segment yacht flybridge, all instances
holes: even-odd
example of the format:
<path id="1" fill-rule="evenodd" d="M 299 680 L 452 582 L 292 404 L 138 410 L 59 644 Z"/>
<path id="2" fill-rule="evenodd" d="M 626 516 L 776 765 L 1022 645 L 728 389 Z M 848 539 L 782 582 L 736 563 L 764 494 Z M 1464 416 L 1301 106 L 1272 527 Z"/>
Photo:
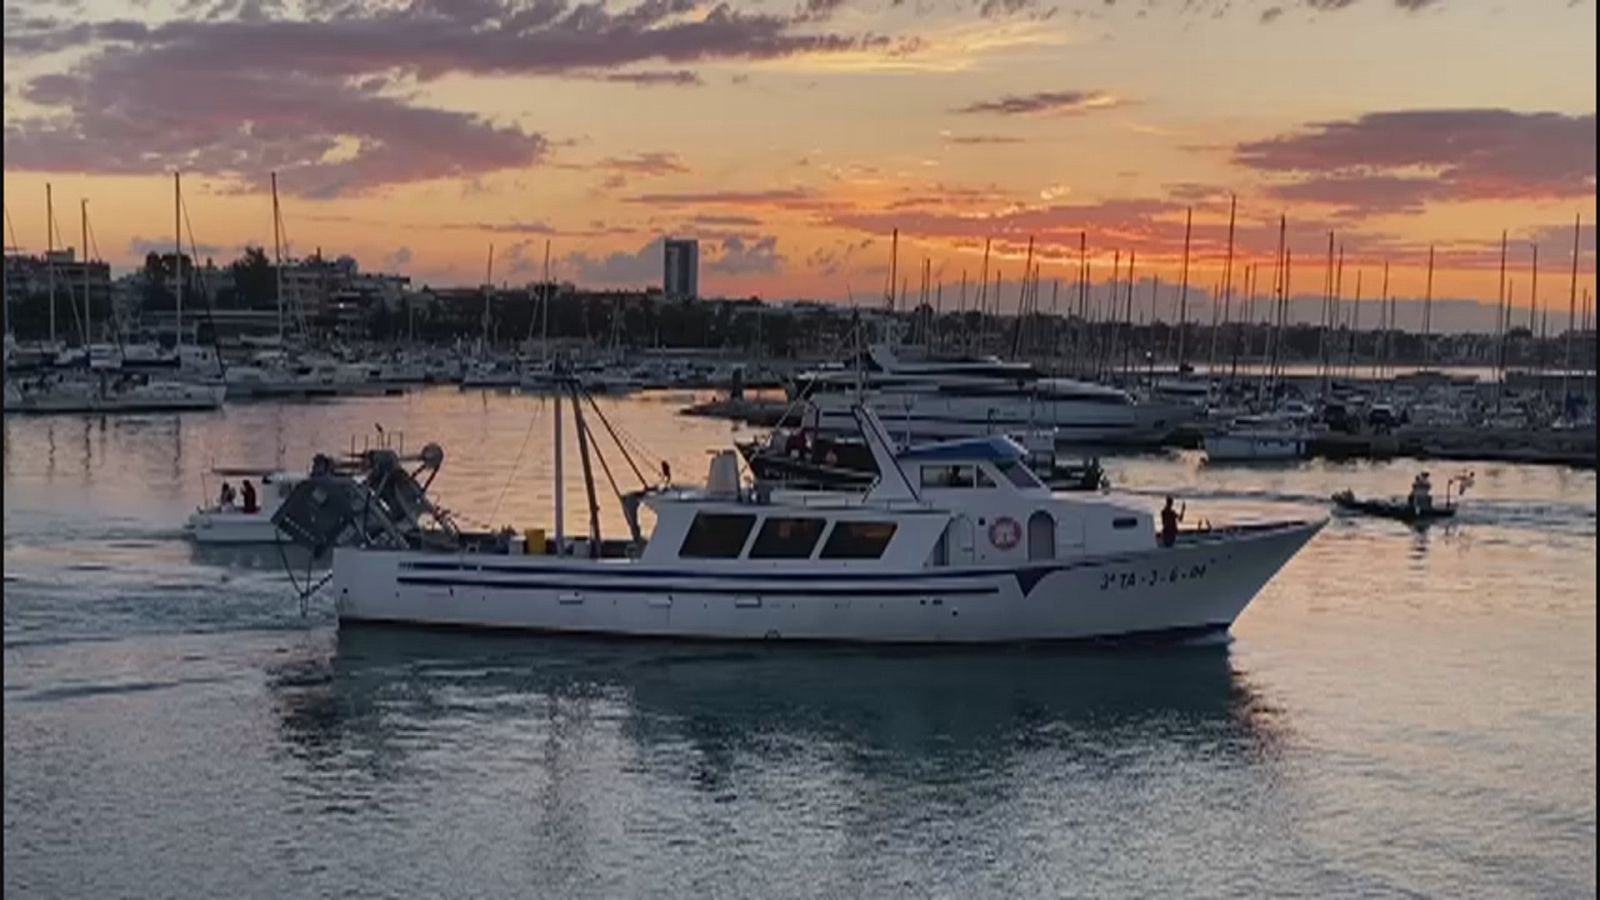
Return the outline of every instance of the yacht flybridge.
<path id="1" fill-rule="evenodd" d="M 881 475 L 865 494 L 747 489 L 731 450 L 715 456 L 705 488 L 686 488 L 669 483 L 619 495 L 631 534 L 619 540 L 602 537 L 590 460 L 599 436 L 587 423 L 576 384 L 557 400 L 554 538 L 530 531 L 525 539 L 418 528 L 383 496 L 320 490 L 317 477 L 302 483 L 275 518 L 286 532 L 323 541 L 315 535 L 360 530 L 356 546 L 338 545 L 329 578 L 341 623 L 379 622 L 707 639 L 797 639 L 859 642 L 1026 642 L 1130 635 L 1185 635 L 1226 630 L 1260 589 L 1326 522 L 1288 521 L 1180 534 L 1169 543 L 1159 543 L 1150 513 L 1096 497 L 1095 500 L 1053 495 L 1024 464 L 1022 448 L 1003 436 L 935 444 L 896 455 L 882 422 L 868 408 L 856 407 L 856 419 Z M 568 537 L 561 500 L 561 398 L 573 405 L 588 500 L 587 532 L 581 538 Z M 655 513 L 655 524 L 647 539 L 638 527 L 641 503 Z M 601 462 L 608 475 L 627 471 Z"/>
<path id="2" fill-rule="evenodd" d="M 976 436 L 1054 430 L 1064 444 L 1154 445 L 1199 414 L 1192 404 L 1140 401 L 1124 390 L 1092 382 L 1048 377 L 1029 363 L 1003 361 L 994 357 L 958 360 L 904 360 L 888 344 L 872 344 L 857 366 L 823 368 L 800 374 L 793 392 L 812 407 L 816 429 L 825 434 L 852 434 L 856 428 L 852 409 L 859 401 L 879 415 L 895 438 L 904 444 Z"/>

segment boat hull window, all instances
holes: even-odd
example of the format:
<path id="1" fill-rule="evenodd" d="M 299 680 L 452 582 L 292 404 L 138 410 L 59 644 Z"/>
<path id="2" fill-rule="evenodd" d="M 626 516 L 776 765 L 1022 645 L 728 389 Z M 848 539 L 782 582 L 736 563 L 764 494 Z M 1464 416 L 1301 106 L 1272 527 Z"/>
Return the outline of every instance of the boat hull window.
<path id="1" fill-rule="evenodd" d="M 1043 510 L 1031 514 L 1028 523 L 1029 560 L 1047 560 L 1055 558 L 1056 531 L 1055 518 Z"/>
<path id="2" fill-rule="evenodd" d="M 897 526 L 891 522 L 859 521 L 843 521 L 835 524 L 820 553 L 821 559 L 880 559 L 897 530 Z"/>
<path id="3" fill-rule="evenodd" d="M 769 517 L 764 521 L 748 554 L 750 559 L 808 559 L 820 539 L 826 523 L 826 519 L 810 518 Z"/>
<path id="4" fill-rule="evenodd" d="M 679 552 L 680 557 L 691 558 L 731 559 L 739 556 L 754 525 L 755 515 L 738 514 L 698 513 L 692 522 Z"/>

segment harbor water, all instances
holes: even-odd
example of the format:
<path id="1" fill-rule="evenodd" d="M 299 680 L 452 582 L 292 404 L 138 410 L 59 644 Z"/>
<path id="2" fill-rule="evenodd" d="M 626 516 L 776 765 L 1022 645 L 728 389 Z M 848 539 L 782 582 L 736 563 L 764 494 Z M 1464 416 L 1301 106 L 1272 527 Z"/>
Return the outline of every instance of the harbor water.
<path id="1" fill-rule="evenodd" d="M 1392 521 L 1337 516 L 1242 615 L 1229 640 L 1182 647 L 1033 647 L 968 650 L 680 643 L 337 627 L 326 596 L 300 607 L 275 548 L 201 552 L 182 538 L 182 520 L 219 489 L 212 465 L 306 468 L 312 454 L 385 440 L 412 450 L 436 440 L 446 459 L 431 492 L 468 522 L 519 529 L 551 525 L 551 400 L 452 388 L 318 403 L 231 404 L 214 413 L 4 420 L 4 877 L 6 897 L 883 897 L 1332 896 L 1593 897 L 1596 892 L 1596 473 L 1504 464 L 1433 464 L 1433 483 L 1470 468 L 1477 478 L 1455 522 L 1419 532 Z M 1410 461 L 1211 467 L 1189 452 L 1103 458 L 1115 489 L 1154 509 L 1168 492 L 1187 506 L 1186 524 L 1327 515 L 1331 493 L 1402 494 L 1422 464 Z M 611 474 L 624 492 L 639 482 L 608 437 L 613 428 L 651 480 L 665 461 L 678 481 L 703 479 L 711 451 L 754 433 L 722 421 L 681 416 L 684 394 L 598 400 Z M 585 531 L 588 503 L 574 462 L 565 502 L 569 530 Z M 596 471 L 604 530 L 622 533 L 607 477 Z"/>

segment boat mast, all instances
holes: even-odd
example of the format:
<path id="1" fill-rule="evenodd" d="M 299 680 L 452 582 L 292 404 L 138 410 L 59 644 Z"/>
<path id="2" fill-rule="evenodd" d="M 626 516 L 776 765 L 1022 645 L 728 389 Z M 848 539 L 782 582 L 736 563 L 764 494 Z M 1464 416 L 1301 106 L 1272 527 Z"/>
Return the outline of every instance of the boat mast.
<path id="1" fill-rule="evenodd" d="M 1150 318 L 1151 326 L 1149 334 L 1150 343 L 1149 358 L 1148 375 L 1152 387 L 1154 383 L 1154 370 L 1156 346 L 1155 341 L 1156 330 L 1155 325 L 1159 322 L 1158 307 L 1157 308 L 1160 282 L 1159 275 L 1154 275 L 1152 281 L 1152 288 L 1150 298 Z"/>
<path id="2" fill-rule="evenodd" d="M 1136 255 L 1136 250 L 1130 250 L 1130 256 L 1127 279 L 1126 301 L 1124 319 L 1126 334 L 1123 344 L 1123 377 L 1125 384 L 1129 380 L 1131 373 L 1131 350 L 1134 340 L 1133 317 L 1133 309 L 1134 293 L 1136 284 L 1134 274 Z"/>
<path id="3" fill-rule="evenodd" d="M 550 251 L 550 240 L 547 239 L 544 255 L 543 270 L 543 299 L 541 305 L 541 346 L 542 364 L 548 372 L 550 364 L 549 357 L 549 319 L 552 288 L 550 281 L 549 259 Z"/>
<path id="4" fill-rule="evenodd" d="M 1224 270 L 1224 307 L 1223 320 L 1225 329 L 1231 318 L 1231 270 L 1233 259 L 1237 196 L 1230 194 L 1230 213 L 1228 231 L 1228 239 Z M 1212 355 L 1215 356 L 1216 336 L 1214 332 L 1212 344 L 1213 348 Z M 1234 365 L 1236 369 L 1237 355 L 1235 351 L 1234 358 Z M 1211 378 L 1209 370 L 1206 377 Z"/>
<path id="5" fill-rule="evenodd" d="M 175 298 L 175 311 L 176 329 L 175 346 L 180 367 L 182 366 L 182 339 L 183 335 L 182 316 L 183 274 L 181 236 L 181 191 L 180 172 L 174 171 L 175 205 L 175 271 L 176 275 Z"/>
<path id="6" fill-rule="evenodd" d="M 978 294 L 976 300 L 979 318 L 975 339 L 974 352 L 981 351 L 983 333 L 987 308 L 987 277 L 991 244 L 991 239 L 986 238 L 984 254 L 981 272 L 978 282 Z"/>
<path id="7" fill-rule="evenodd" d="M 281 219 L 276 180 L 276 172 L 271 172 L 270 176 L 273 213 L 274 261 L 275 289 L 277 312 L 278 348 L 283 349 L 285 338 L 285 327 L 282 272 L 283 268 L 281 241 Z"/>
<path id="8" fill-rule="evenodd" d="M 1423 317 L 1423 357 L 1423 370 L 1426 371 L 1431 365 L 1431 309 L 1434 263 L 1434 246 L 1430 244 L 1429 251 Z"/>
<path id="9" fill-rule="evenodd" d="M 1496 380 L 1495 389 L 1495 402 L 1496 412 L 1500 409 L 1504 386 L 1505 336 L 1505 327 L 1509 310 L 1509 297 L 1506 290 L 1506 276 L 1507 234 L 1503 229 L 1502 236 L 1502 251 L 1500 257 L 1499 282 L 1496 311 L 1495 346 L 1494 367 Z"/>
<path id="10" fill-rule="evenodd" d="M 1530 308 L 1528 329 L 1530 342 L 1535 347 L 1535 369 L 1539 376 L 1537 380 L 1542 396 L 1544 389 L 1542 382 L 1543 366 L 1543 336 L 1537 328 L 1539 301 L 1537 289 L 1538 257 L 1538 246 L 1536 242 L 1532 246 Z"/>
<path id="11" fill-rule="evenodd" d="M 1116 310 L 1119 287 L 1118 279 L 1120 271 L 1120 249 L 1114 251 L 1113 271 L 1108 291 L 1109 295 L 1104 322 L 1111 326 L 1096 354 L 1096 364 L 1095 375 L 1097 379 L 1103 376 L 1109 368 L 1115 351 L 1115 343 L 1117 336 Z"/>
<path id="12" fill-rule="evenodd" d="M 1280 215 L 1280 231 L 1278 244 L 1275 253 L 1273 279 L 1271 287 L 1271 305 L 1267 319 L 1268 329 L 1265 351 L 1266 363 L 1261 380 L 1261 392 L 1265 393 L 1267 385 L 1275 367 L 1278 350 L 1278 331 L 1277 327 L 1279 304 L 1279 296 L 1283 283 L 1286 254 L 1284 244 L 1286 232 L 1286 216 Z"/>
<path id="13" fill-rule="evenodd" d="M 1562 379 L 1562 414 L 1564 418 L 1568 402 L 1569 380 L 1572 364 L 1572 343 L 1574 334 L 1577 293 L 1577 279 L 1581 226 L 1581 213 L 1575 217 L 1571 275 L 1571 285 L 1569 299 L 1569 322 L 1566 337 L 1565 358 Z"/>
<path id="14" fill-rule="evenodd" d="M 1186 361 L 1187 292 L 1190 245 L 1192 230 L 1192 206 L 1186 212 L 1185 238 L 1180 281 L 1178 347 L 1177 360 L 1180 374 Z"/>
<path id="15" fill-rule="evenodd" d="M 886 298 L 886 304 L 888 312 L 893 313 L 895 309 L 895 288 L 897 276 L 898 246 L 898 228 L 893 228 L 891 242 L 891 264 L 887 283 Z"/>
<path id="16" fill-rule="evenodd" d="M 561 392 L 557 391 L 554 397 L 554 499 L 555 533 L 554 553 L 558 556 L 565 556 L 564 489 L 564 449 L 562 421 L 563 417 L 563 400 Z"/>
<path id="17" fill-rule="evenodd" d="M 92 341 L 92 312 L 89 292 L 90 288 L 88 249 L 87 198 L 81 198 L 80 205 L 81 237 L 84 296 L 84 334 L 86 362 L 88 361 L 88 348 Z"/>
<path id="18" fill-rule="evenodd" d="M 47 203 L 47 254 L 46 252 L 49 308 L 49 334 L 51 347 L 55 345 L 57 338 L 55 289 L 54 231 L 52 186 L 47 181 L 46 185 Z"/>
<path id="19" fill-rule="evenodd" d="M 1375 378 L 1385 374 L 1389 368 L 1392 343 L 1392 333 L 1394 326 L 1394 299 L 1389 291 L 1389 261 L 1385 258 L 1384 263 L 1382 287 L 1380 295 L 1381 349 L 1381 353 L 1377 355 L 1374 366 Z"/>
<path id="20" fill-rule="evenodd" d="M 1356 368 L 1357 346 L 1359 335 L 1359 315 L 1362 292 L 1362 272 L 1358 269 L 1356 275 L 1355 295 L 1353 300 L 1351 334 L 1349 346 L 1349 355 L 1347 365 L 1348 377 L 1354 379 Z"/>
<path id="21" fill-rule="evenodd" d="M 492 289 L 492 274 L 494 247 L 492 241 L 489 245 L 484 286 L 483 340 L 483 355 L 488 357 L 490 346 L 491 297 Z"/>
<path id="22" fill-rule="evenodd" d="M 577 438 L 589 512 L 589 545 L 588 550 L 590 558 L 599 558 L 601 549 L 601 537 L 598 505 L 591 463 L 587 429 L 583 416 L 578 384 L 575 379 L 570 386 Z"/>
<path id="23" fill-rule="evenodd" d="M 1230 387 L 1237 379 L 1241 347 L 1250 324 L 1251 306 L 1251 292 L 1253 292 L 1255 267 L 1247 262 L 1244 266 L 1241 295 L 1241 319 L 1232 325 L 1233 337 L 1229 379 Z"/>

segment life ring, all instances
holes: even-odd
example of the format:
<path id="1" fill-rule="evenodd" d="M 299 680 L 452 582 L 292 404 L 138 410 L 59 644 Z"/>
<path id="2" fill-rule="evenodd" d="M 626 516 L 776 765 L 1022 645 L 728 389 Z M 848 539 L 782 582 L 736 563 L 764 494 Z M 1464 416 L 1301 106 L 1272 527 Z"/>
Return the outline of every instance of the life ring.
<path id="1" fill-rule="evenodd" d="M 989 538 L 993 546 L 1001 550 L 1008 550 L 1017 546 L 1021 539 L 1021 527 L 1017 520 L 1007 517 L 999 517 L 989 526 Z"/>

